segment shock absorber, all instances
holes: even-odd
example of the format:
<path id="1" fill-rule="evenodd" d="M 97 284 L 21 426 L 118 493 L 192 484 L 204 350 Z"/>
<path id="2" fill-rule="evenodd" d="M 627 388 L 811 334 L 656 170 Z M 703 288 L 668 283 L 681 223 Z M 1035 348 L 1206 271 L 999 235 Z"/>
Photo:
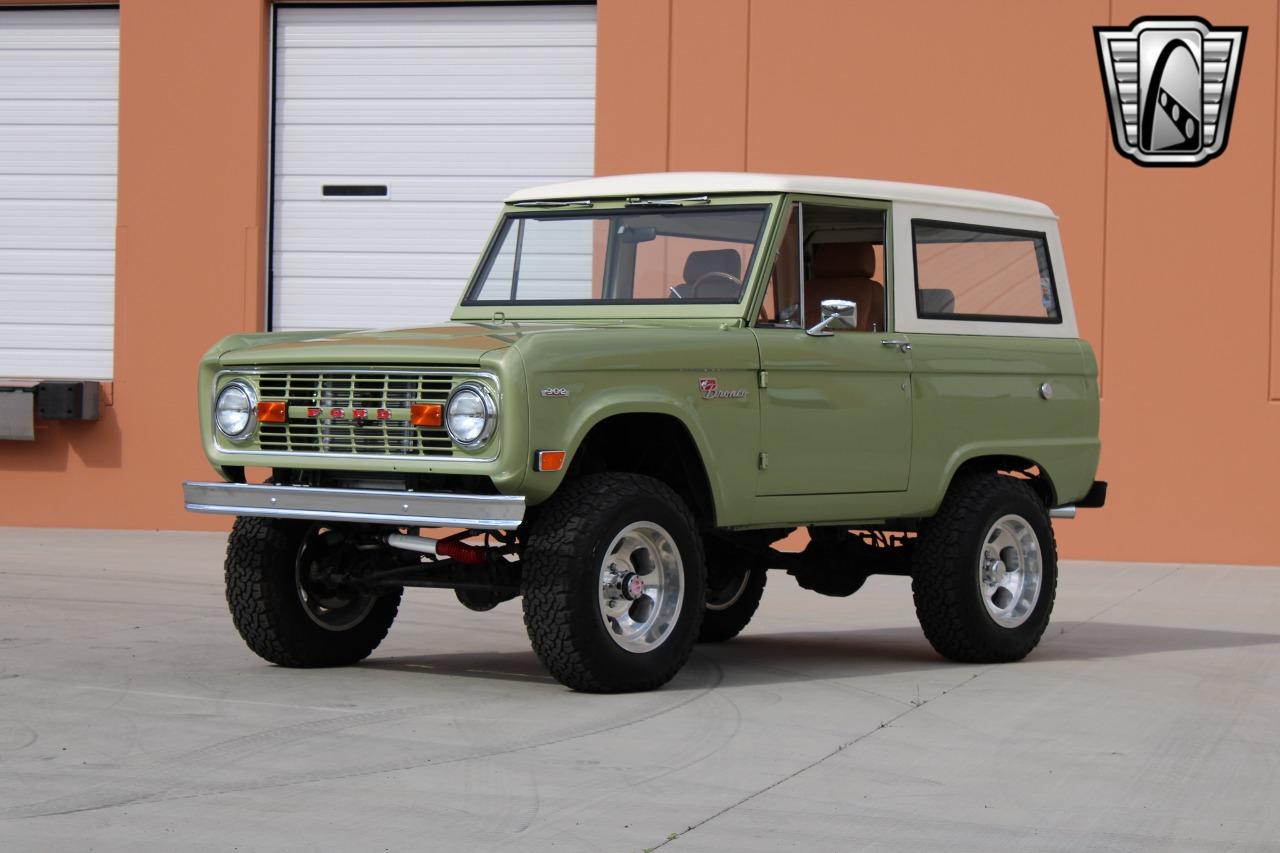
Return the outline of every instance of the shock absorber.
<path id="1" fill-rule="evenodd" d="M 446 558 L 465 565 L 481 565 L 488 562 L 491 549 L 481 546 L 471 545 L 452 537 L 440 540 L 396 533 L 386 535 L 385 540 L 388 545 L 395 548 Z"/>

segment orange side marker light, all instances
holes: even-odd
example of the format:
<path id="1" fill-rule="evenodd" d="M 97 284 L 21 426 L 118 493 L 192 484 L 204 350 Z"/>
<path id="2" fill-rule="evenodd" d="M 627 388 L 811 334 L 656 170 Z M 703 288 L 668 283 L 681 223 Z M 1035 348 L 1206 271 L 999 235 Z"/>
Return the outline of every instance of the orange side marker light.
<path id="1" fill-rule="evenodd" d="M 566 451 L 560 450 L 547 450 L 545 451 L 537 451 L 535 459 L 535 470 L 543 472 L 552 472 L 561 470 L 564 464 L 566 456 Z"/>

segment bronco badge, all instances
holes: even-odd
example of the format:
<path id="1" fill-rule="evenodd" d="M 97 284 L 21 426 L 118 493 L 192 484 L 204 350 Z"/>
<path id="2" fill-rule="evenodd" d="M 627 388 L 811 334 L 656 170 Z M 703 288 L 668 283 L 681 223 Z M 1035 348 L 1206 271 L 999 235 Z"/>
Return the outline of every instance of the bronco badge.
<path id="1" fill-rule="evenodd" d="M 718 380 L 715 378 L 702 378 L 698 380 L 699 390 L 703 399 L 741 399 L 746 397 L 746 393 L 745 389 L 722 390 L 718 389 Z"/>

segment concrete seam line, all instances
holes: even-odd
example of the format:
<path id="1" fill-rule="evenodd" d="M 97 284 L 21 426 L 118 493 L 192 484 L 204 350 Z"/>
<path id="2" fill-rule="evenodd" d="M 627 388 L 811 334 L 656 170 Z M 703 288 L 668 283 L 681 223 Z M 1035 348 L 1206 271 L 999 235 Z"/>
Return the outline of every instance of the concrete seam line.
<path id="1" fill-rule="evenodd" d="M 1121 605 L 1127 602 L 1142 592 L 1170 577 L 1185 568 L 1185 564 L 1179 564 L 1161 576 L 1139 587 L 1119 600 L 1114 602 L 1088 618 L 1070 627 L 1060 629 L 1057 636 L 1062 636 L 1078 628 L 1091 623 L 1095 620 Z"/>
<path id="2" fill-rule="evenodd" d="M 81 813 L 144 803 L 151 803 L 278 788 L 321 781 L 334 781 L 403 771 L 426 767 L 437 767 L 537 749 L 622 729 L 676 711 L 710 694 L 724 679 L 723 669 L 712 660 L 704 659 L 713 672 L 710 682 L 692 695 L 673 704 L 625 721 L 613 723 L 590 731 L 436 760 L 409 759 L 336 774 L 314 773 L 265 779 L 249 784 L 220 783 L 201 786 L 171 787 L 164 783 L 164 773 L 172 771 L 167 764 L 160 766 L 161 786 L 157 791 L 154 779 L 112 779 L 92 785 L 88 791 L 0 809 L 0 821 Z M 413 706 L 358 714 L 362 719 L 352 723 L 352 717 L 331 717 L 308 721 L 279 729 L 270 729 L 234 738 L 181 754 L 178 758 L 190 764 L 194 756 L 226 753 L 229 747 L 275 742 L 281 733 L 304 731 L 307 736 L 330 732 L 330 726 L 339 726 L 339 730 L 425 714 L 433 706 Z M 135 781 L 142 786 L 137 790 L 119 794 L 121 782 Z M 112 795 L 93 797 L 86 796 L 94 789 L 112 787 Z"/>
<path id="3" fill-rule="evenodd" d="M 989 666 L 972 675 L 967 680 L 948 689 L 929 699 L 922 700 L 879 724 L 876 728 L 868 730 L 849 741 L 840 745 L 826 754 L 782 777 L 762 788 L 747 795 L 707 817 L 689 826 L 685 830 L 674 833 L 658 844 L 644 850 L 649 851 L 657 850 L 748 802 L 796 777 L 890 726 L 907 715 L 944 696 L 965 686 L 994 668 Z"/>
<path id="4" fill-rule="evenodd" d="M 969 679 L 941 692 L 936 696 L 919 702 L 883 722 L 878 726 L 839 746 L 833 750 L 762 788 L 747 795 L 681 831 L 674 833 L 660 843 L 645 850 L 650 851 L 659 849 L 765 793 L 802 774 L 886 728 L 909 714 L 942 697 L 971 683 L 998 666 L 989 666 L 972 675 Z M 1058 637 L 1089 623 L 1176 573 L 1186 566 L 1179 564 L 1166 573 L 1136 589 L 1082 622 L 1060 631 Z"/>

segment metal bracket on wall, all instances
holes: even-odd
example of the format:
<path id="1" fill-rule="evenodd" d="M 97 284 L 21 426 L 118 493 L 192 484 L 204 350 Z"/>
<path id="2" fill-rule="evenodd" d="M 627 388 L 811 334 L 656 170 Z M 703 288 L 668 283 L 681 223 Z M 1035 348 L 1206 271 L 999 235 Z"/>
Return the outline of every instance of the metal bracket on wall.
<path id="1" fill-rule="evenodd" d="M 31 441 L 35 439 L 34 419 L 97 421 L 100 416 L 100 384 L 96 381 L 62 381 L 0 380 L 0 440 L 14 440 Z"/>
<path id="2" fill-rule="evenodd" d="M 97 381 L 42 381 L 35 388 L 37 414 L 41 419 L 52 420 L 76 420 L 95 421 L 99 419 L 100 407 L 100 387 Z"/>
<path id="3" fill-rule="evenodd" d="M 0 385 L 0 440 L 12 440 L 31 441 L 35 439 L 34 418 L 35 382 L 7 381 Z"/>

